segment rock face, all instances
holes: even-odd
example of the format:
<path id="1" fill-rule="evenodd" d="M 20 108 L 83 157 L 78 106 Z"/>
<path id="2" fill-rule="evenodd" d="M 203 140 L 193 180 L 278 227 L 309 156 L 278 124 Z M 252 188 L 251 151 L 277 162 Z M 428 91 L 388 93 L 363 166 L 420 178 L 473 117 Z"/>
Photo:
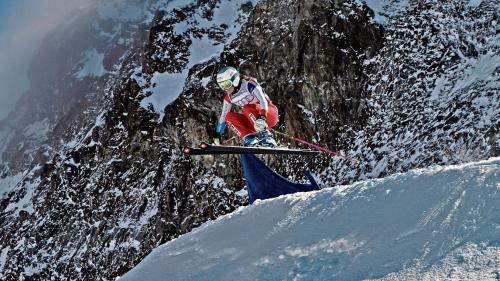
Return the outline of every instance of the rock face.
<path id="1" fill-rule="evenodd" d="M 363 61 L 372 57 L 382 46 L 383 30 L 380 26 L 370 23 L 368 8 L 350 2 L 312 1 L 261 1 L 249 23 L 248 32 L 233 43 L 236 52 L 224 54 L 223 62 L 240 66 L 243 72 L 257 76 L 274 102 L 279 108 L 281 121 L 277 129 L 281 132 L 327 145 L 333 149 L 340 149 L 347 146 L 352 132 L 358 131 L 365 126 L 368 118 L 366 85 L 369 78 L 363 73 Z M 304 164 L 280 166 L 281 158 L 275 167 L 287 174 L 297 169 L 303 169 Z M 315 169 L 323 169 L 331 156 L 317 158 L 310 166 Z M 282 142 L 290 141 L 282 138 Z"/>
<path id="2" fill-rule="evenodd" d="M 367 177 L 378 177 L 395 172 L 436 163 L 458 162 L 498 155 L 498 76 L 493 62 L 484 69 L 484 77 L 492 75 L 489 81 L 469 77 L 489 58 L 498 58 L 498 42 L 494 41 L 495 2 L 483 1 L 479 7 L 470 7 L 459 1 L 449 1 L 444 6 L 432 1 L 410 7 L 383 26 L 373 21 L 373 10 L 351 1 L 277 1 L 243 2 L 227 13 L 231 1 L 207 0 L 174 6 L 170 1 L 114 1 L 98 4 L 81 17 L 96 23 L 81 29 L 79 38 L 96 37 L 41 53 L 39 60 L 58 55 L 67 56 L 68 65 L 36 81 L 54 81 L 46 91 L 54 97 L 52 104 L 43 104 L 36 86 L 25 95 L 32 108 L 20 101 L 21 113 L 3 126 L 1 171 L 3 182 L 11 182 L 0 202 L 0 278 L 7 280 L 36 280 L 59 279 L 84 280 L 111 280 L 130 269 L 155 247 L 246 203 L 246 199 L 239 192 L 244 186 L 238 157 L 233 156 L 194 158 L 181 155 L 180 146 L 196 144 L 212 136 L 221 105 L 222 96 L 211 79 L 219 67 L 229 64 L 258 79 L 280 111 L 278 130 L 307 139 L 365 160 L 361 167 L 351 166 L 327 155 L 313 159 L 277 157 L 267 159 L 271 166 L 295 181 L 305 166 L 313 168 L 326 186 Z M 169 103 L 154 103 L 166 74 L 186 80 Z M 21 128 L 47 118 L 46 134 L 38 138 Z M 64 41 L 70 33 L 62 29 L 47 40 Z M 469 37 L 457 38 L 452 35 L 465 29 L 476 32 Z M 204 50 L 221 47 L 219 52 L 200 57 Z M 461 149 L 460 157 L 442 153 L 450 149 Z M 229 23 L 220 20 L 221 13 L 234 16 Z M 29 143 L 20 148 L 14 144 L 22 141 Z M 454 25 L 459 17 L 465 25 Z"/>
<path id="3" fill-rule="evenodd" d="M 332 162 L 326 182 L 354 180 L 360 178 L 380 177 L 418 167 L 425 167 L 435 164 L 455 164 L 497 156 L 500 152 L 500 107 L 498 92 L 500 85 L 499 64 L 500 44 L 494 27 L 498 21 L 498 8 L 493 1 L 470 2 L 466 1 L 425 1 L 410 7 L 399 15 L 392 18 L 386 26 L 384 46 L 375 57 L 364 62 L 366 74 L 370 77 L 367 89 L 370 117 L 367 126 L 355 134 L 349 154 L 365 161 L 360 167 L 354 169 L 339 162 Z"/>
<path id="4" fill-rule="evenodd" d="M 155 83 L 150 81 L 157 71 L 177 71 L 186 67 L 184 58 L 188 57 L 188 48 L 176 49 L 184 55 L 160 59 L 165 47 L 158 40 L 165 24 L 181 11 L 187 14 L 186 20 L 192 20 L 202 9 L 208 16 L 218 2 L 201 1 L 175 9 L 160 1 L 115 1 L 110 3 L 99 3 L 81 16 L 93 24 L 76 23 L 63 30 L 56 30 L 36 60 L 49 59 L 58 53 L 71 52 L 65 60 L 82 61 L 70 68 L 56 66 L 40 80 L 63 84 L 43 92 L 35 87 L 26 95 L 25 100 L 44 99 L 54 91 L 62 94 L 51 102 L 53 111 L 35 111 L 38 107 L 47 108 L 42 104 L 25 104 L 21 101 L 20 106 L 31 112 L 21 116 L 22 120 L 7 120 L 4 131 L 17 137 L 5 138 L 2 166 L 5 178 L 13 181 L 0 202 L 1 270 L 1 280 L 45 280 L 50 279 L 93 280 L 111 280 L 127 271 L 154 247 L 190 230 L 205 221 L 232 211 L 247 200 L 234 192 L 244 187 L 240 176 L 237 184 L 230 186 L 214 174 L 214 169 L 180 155 L 180 146 L 188 137 L 189 124 L 182 128 L 177 122 L 196 120 L 196 124 L 208 124 L 206 113 L 194 111 L 176 100 L 161 121 L 158 113 L 142 106 L 141 101 L 152 94 L 146 89 Z M 213 40 L 224 43 L 228 38 L 217 36 L 220 28 L 189 29 L 187 33 L 164 38 L 169 49 L 178 47 L 177 43 L 190 46 L 190 36 L 212 36 Z M 41 118 L 47 118 L 47 129 L 40 137 L 31 139 L 22 126 Z M 85 38 L 77 48 L 69 43 L 55 50 L 49 47 L 71 35 Z M 32 141 L 33 152 L 14 144 L 20 140 Z M 130 15 L 130 9 L 141 8 L 140 15 Z M 71 91 L 70 85 L 81 85 L 80 92 Z M 247 9 L 240 10 L 242 21 L 250 11 Z M 32 159 L 34 155 L 43 155 L 41 159 Z M 183 22 L 195 27 L 197 22 Z M 15 154 L 27 156 L 20 160 Z M 63 96 L 62 89 L 70 93 Z M 195 90 L 185 92 L 195 94 Z"/>

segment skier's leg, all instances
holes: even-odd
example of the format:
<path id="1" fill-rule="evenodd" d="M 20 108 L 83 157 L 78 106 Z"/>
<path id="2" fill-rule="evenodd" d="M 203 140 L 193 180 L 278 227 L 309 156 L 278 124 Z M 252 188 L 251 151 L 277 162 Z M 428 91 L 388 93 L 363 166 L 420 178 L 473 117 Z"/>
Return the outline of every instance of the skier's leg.
<path id="1" fill-rule="evenodd" d="M 265 129 L 257 133 L 259 140 L 259 144 L 263 146 L 272 147 L 277 146 L 272 133 L 269 129 Z M 253 126 L 256 119 L 259 115 L 260 109 L 260 105 L 256 104 L 250 104 L 243 107 L 243 114 L 246 116 Z M 277 107 L 272 104 L 269 104 L 267 115 L 266 122 L 269 128 L 275 126 L 278 122 L 278 112 Z"/>
<path id="2" fill-rule="evenodd" d="M 270 128 L 276 126 L 279 121 L 279 117 L 278 108 L 273 104 L 269 103 L 267 117 L 267 123 Z"/>
<path id="3" fill-rule="evenodd" d="M 253 123 L 250 122 L 246 116 L 240 113 L 234 112 L 229 112 L 226 116 L 226 121 L 231 129 L 237 134 L 239 138 L 243 141 L 246 146 L 255 146 L 258 142 L 256 138 L 256 133 L 253 127 Z"/>
<path id="4" fill-rule="evenodd" d="M 248 104 L 243 107 L 243 114 L 246 116 L 253 127 L 254 121 L 255 119 L 259 117 L 260 109 L 261 109 L 259 104 Z M 270 128 L 274 127 L 278 122 L 279 120 L 277 107 L 273 104 L 269 103 L 267 115 L 266 120 L 267 123 Z"/>

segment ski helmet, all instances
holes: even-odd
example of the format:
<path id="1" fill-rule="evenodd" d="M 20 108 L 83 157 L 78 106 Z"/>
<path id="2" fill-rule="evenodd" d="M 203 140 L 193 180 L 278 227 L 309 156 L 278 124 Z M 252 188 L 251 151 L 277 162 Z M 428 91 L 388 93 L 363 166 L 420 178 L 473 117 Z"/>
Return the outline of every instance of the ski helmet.
<path id="1" fill-rule="evenodd" d="M 217 83 L 222 90 L 226 90 L 232 86 L 236 87 L 238 86 L 240 81 L 240 77 L 239 73 L 235 68 L 231 67 L 222 67 L 217 74 Z"/>

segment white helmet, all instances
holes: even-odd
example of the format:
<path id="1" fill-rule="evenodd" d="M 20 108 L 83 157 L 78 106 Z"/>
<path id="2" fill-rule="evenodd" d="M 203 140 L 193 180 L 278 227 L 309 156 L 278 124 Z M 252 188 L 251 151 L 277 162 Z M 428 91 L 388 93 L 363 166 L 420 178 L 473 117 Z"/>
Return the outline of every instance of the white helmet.
<path id="1" fill-rule="evenodd" d="M 217 83 L 222 90 L 225 90 L 233 86 L 236 87 L 238 86 L 240 81 L 240 77 L 239 73 L 235 68 L 231 67 L 222 67 L 217 74 Z"/>

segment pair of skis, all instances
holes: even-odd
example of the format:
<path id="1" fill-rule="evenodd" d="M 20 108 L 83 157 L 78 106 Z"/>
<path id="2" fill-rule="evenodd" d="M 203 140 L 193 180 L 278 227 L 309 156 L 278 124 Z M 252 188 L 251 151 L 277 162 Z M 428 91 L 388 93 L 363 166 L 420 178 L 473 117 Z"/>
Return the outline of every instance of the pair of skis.
<path id="1" fill-rule="evenodd" d="M 317 151 L 308 149 L 292 149 L 284 147 L 276 147 L 272 148 L 268 147 L 253 147 L 235 146 L 217 145 L 213 145 L 205 143 L 201 143 L 198 148 L 189 147 L 187 146 L 183 148 L 183 153 L 190 155 L 209 155 L 232 154 L 281 154 L 304 155 L 308 155 L 312 156 L 317 155 L 321 152 Z"/>

